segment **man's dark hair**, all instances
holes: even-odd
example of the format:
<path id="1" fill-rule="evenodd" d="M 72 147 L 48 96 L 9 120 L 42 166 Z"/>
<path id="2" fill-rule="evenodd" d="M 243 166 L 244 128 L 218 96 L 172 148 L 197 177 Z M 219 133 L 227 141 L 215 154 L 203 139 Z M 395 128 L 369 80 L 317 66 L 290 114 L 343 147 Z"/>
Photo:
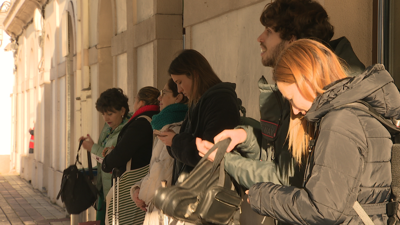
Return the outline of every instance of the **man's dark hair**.
<path id="1" fill-rule="evenodd" d="M 96 108 L 98 112 L 102 113 L 109 112 L 113 112 L 121 110 L 123 106 L 125 108 L 125 112 L 124 117 L 126 117 L 129 111 L 128 98 L 123 92 L 124 91 L 120 88 L 110 88 L 103 92 L 97 100 L 96 103 Z"/>
<path id="2" fill-rule="evenodd" d="M 317 2 L 312 0 L 275 0 L 275 1 L 267 4 L 260 18 L 261 23 L 266 27 L 271 27 L 276 32 L 280 32 L 280 37 L 284 40 L 290 40 L 294 36 L 298 39 L 307 38 L 311 38 L 326 44 L 330 41 L 334 34 L 334 27 L 330 24 L 328 15 L 324 8 Z"/>

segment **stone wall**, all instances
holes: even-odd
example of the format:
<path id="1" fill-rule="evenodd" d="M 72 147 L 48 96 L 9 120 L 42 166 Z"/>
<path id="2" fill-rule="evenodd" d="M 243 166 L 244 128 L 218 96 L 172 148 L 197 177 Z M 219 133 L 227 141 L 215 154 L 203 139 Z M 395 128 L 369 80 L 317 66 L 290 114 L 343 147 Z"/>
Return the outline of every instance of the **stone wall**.
<path id="1" fill-rule="evenodd" d="M 271 82 L 271 69 L 261 66 L 259 42 L 255 41 L 264 28 L 259 21 L 259 17 L 265 5 L 270 0 L 206 0 L 202 1 L 184 0 L 54 0 L 46 1 L 20 0 L 11 10 L 5 21 L 5 27 L 19 47 L 15 52 L 15 83 L 13 95 L 12 162 L 13 168 L 24 178 L 31 181 L 35 188 L 45 191 L 52 201 L 62 205 L 60 201 L 55 199 L 58 192 L 63 169 L 74 162 L 80 136 L 90 134 L 96 141 L 104 122 L 94 108 L 94 104 L 101 92 L 112 87 L 121 87 L 130 99 L 129 103 L 132 107 L 135 95 L 141 87 L 149 85 L 162 88 L 168 79 L 167 69 L 176 52 L 184 48 L 193 48 L 203 53 L 222 80 L 236 83 L 238 96 L 242 99 L 249 116 L 259 119 L 257 81 L 263 75 Z M 335 37 L 346 36 L 350 40 L 356 53 L 364 64 L 368 65 L 372 64 L 372 20 L 373 0 L 319 0 L 325 7 L 335 28 Z M 35 122 L 35 154 L 28 154 L 27 147 L 29 140 L 28 128 Z M 254 218 L 243 218 L 249 224 L 262 219 L 254 214 Z M 19 11 L 24 17 L 16 17 Z M 244 206 L 243 211 L 251 210 Z M 84 162 L 86 154 L 82 154 Z"/>

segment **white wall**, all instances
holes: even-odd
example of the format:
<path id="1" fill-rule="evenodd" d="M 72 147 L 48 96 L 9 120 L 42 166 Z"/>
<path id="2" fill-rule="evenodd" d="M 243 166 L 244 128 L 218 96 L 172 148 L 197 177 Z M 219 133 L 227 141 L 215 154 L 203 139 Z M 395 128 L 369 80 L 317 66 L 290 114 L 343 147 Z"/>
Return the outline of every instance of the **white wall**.
<path id="1" fill-rule="evenodd" d="M 10 37 L 6 33 L 2 31 L 3 33 L 3 37 L 2 44 L 0 48 L 0 64 L 1 72 L 2 76 L 0 84 L 0 101 L 2 104 L 2 109 L 0 112 L 0 116 L 3 122 L 2 124 L 4 129 L 1 129 L 0 134 L 0 142 L 3 146 L 0 149 L 0 155 L 9 155 L 11 150 L 11 142 L 10 144 L 11 136 L 10 130 L 11 128 L 11 120 L 8 118 L 11 118 L 11 100 L 10 95 L 13 92 L 14 80 L 13 70 L 14 64 L 13 52 L 11 51 L 5 52 L 4 49 L 10 42 Z"/>

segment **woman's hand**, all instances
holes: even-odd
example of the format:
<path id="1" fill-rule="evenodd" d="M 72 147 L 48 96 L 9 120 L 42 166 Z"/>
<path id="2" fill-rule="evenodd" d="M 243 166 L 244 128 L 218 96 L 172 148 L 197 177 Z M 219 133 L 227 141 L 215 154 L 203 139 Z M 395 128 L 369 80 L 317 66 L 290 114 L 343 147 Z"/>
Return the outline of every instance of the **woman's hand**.
<path id="1" fill-rule="evenodd" d="M 206 140 L 202 140 L 201 138 L 196 138 L 196 145 L 199 152 L 199 154 L 202 158 L 214 145 L 214 144 Z M 208 156 L 208 160 L 212 162 L 214 161 L 216 153 L 216 151 L 214 151 Z"/>
<path id="2" fill-rule="evenodd" d="M 82 140 L 84 140 L 82 144 L 82 147 L 88 151 L 90 152 L 92 147 L 94 144 L 93 140 L 92 139 L 88 133 L 87 136 L 88 137 L 83 137 L 83 136 L 79 138 L 79 143 Z"/>
<path id="3" fill-rule="evenodd" d="M 227 152 L 229 152 L 233 150 L 236 146 L 237 145 L 244 142 L 246 140 L 247 136 L 247 134 L 245 130 L 243 129 L 228 129 L 221 132 L 221 133 L 214 137 L 214 143 L 216 143 L 225 139 L 230 138 L 231 138 L 231 142 L 228 147 L 227 150 Z"/>
<path id="4" fill-rule="evenodd" d="M 146 207 L 147 207 L 144 201 L 138 198 L 140 197 L 138 197 L 140 190 L 140 188 L 136 188 L 132 194 L 132 199 L 135 203 L 137 207 L 146 212 L 147 211 Z"/>
<path id="5" fill-rule="evenodd" d="M 177 134 L 171 130 L 167 130 L 169 131 L 164 131 L 157 134 L 158 139 L 162 141 L 166 146 L 170 146 L 172 145 L 172 141 L 173 137 Z"/>
<path id="6" fill-rule="evenodd" d="M 102 156 L 105 157 L 107 156 L 105 155 L 108 155 L 111 151 L 112 150 L 114 149 L 114 146 L 110 146 L 112 147 L 106 147 L 103 149 Z"/>
<path id="7" fill-rule="evenodd" d="M 247 190 L 245 191 L 246 195 L 250 195 L 249 194 L 249 190 Z M 248 196 L 247 197 L 247 201 L 250 205 L 250 201 Z"/>
<path id="8" fill-rule="evenodd" d="M 214 137 L 214 142 L 217 143 L 225 139 L 230 138 L 232 140 L 228 147 L 226 151 L 228 152 L 232 151 L 235 147 L 237 145 L 245 141 L 247 137 L 247 134 L 244 129 L 229 129 L 221 132 L 221 133 Z M 199 152 L 199 155 L 203 157 L 208 151 L 208 150 L 214 146 L 214 144 L 208 141 L 200 139 L 201 138 L 196 138 L 196 145 Z M 212 152 L 208 157 L 208 161 L 209 159 L 212 163 L 214 161 L 216 152 Z"/>

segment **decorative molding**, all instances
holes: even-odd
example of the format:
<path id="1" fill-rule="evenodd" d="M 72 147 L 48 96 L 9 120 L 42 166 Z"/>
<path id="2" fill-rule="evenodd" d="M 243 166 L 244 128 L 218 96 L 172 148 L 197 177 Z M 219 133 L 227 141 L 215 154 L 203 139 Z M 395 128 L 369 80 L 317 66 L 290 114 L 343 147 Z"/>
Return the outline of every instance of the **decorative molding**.
<path id="1" fill-rule="evenodd" d="M 38 9 L 40 10 L 47 1 L 48 0 L 16 0 L 11 7 L 3 23 L 4 24 L 4 28 L 8 35 L 15 38 L 21 34 L 26 27 L 33 19 L 35 10 Z"/>

